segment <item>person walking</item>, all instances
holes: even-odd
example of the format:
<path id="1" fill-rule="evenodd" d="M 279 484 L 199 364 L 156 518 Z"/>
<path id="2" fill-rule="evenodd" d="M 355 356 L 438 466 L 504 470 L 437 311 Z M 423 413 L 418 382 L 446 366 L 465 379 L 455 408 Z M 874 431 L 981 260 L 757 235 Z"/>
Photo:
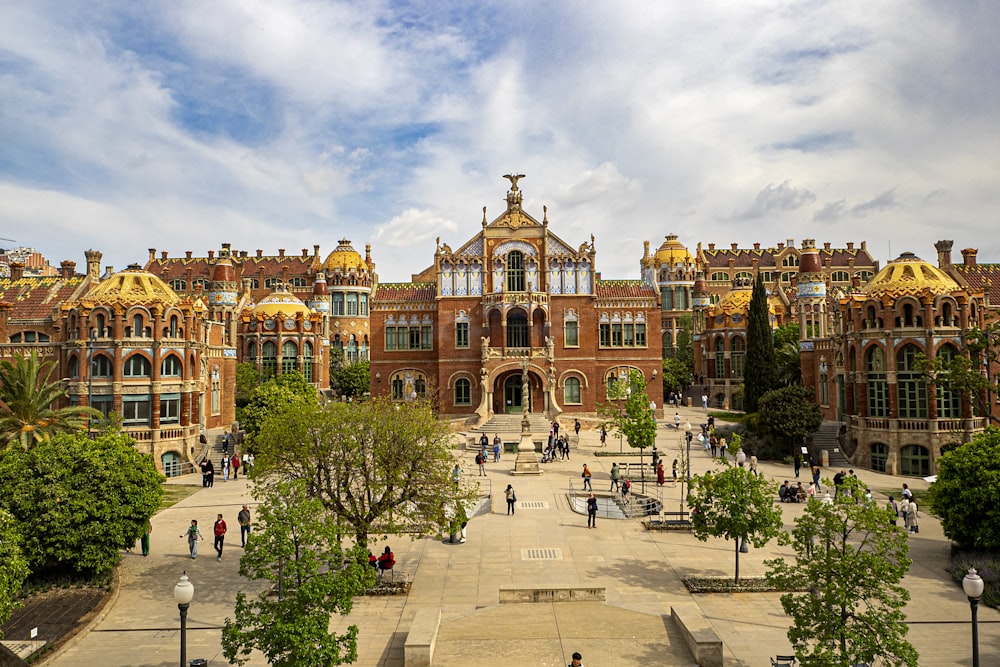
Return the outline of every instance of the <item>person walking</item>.
<path id="1" fill-rule="evenodd" d="M 602 447 L 606 445 L 607 431 L 606 426 L 602 424 L 600 432 L 600 442 Z"/>
<path id="2" fill-rule="evenodd" d="M 233 480 L 238 480 L 238 474 L 241 463 L 239 454 L 234 452 L 233 456 L 231 458 L 231 466 L 232 470 Z"/>
<path id="3" fill-rule="evenodd" d="M 658 486 L 663 486 L 665 481 L 665 472 L 663 463 L 660 461 L 656 468 L 656 478 Z"/>
<path id="4" fill-rule="evenodd" d="M 228 481 L 230 474 L 230 464 L 229 457 L 224 454 L 220 462 L 220 467 L 222 471 L 224 481 Z"/>
<path id="5" fill-rule="evenodd" d="M 566 667 L 584 667 L 582 660 L 582 655 L 578 652 L 574 652 L 571 657 L 571 662 Z"/>
<path id="6" fill-rule="evenodd" d="M 453 482 L 456 487 L 458 486 L 461 478 L 462 473 L 462 469 L 460 467 L 458 463 L 456 463 L 451 473 Z"/>
<path id="7" fill-rule="evenodd" d="M 598 507 L 598 502 L 594 494 L 592 492 L 587 499 L 588 528 L 596 528 L 596 518 Z"/>
<path id="8" fill-rule="evenodd" d="M 673 419 L 674 423 L 675 430 L 680 431 L 681 427 L 681 418 L 679 414 L 679 412 L 675 412 L 675 415 Z"/>
<path id="9" fill-rule="evenodd" d="M 801 454 L 796 454 L 794 457 L 794 475 L 797 479 L 800 475 L 800 471 L 802 462 Z"/>
<path id="10" fill-rule="evenodd" d="M 583 482 L 583 489 L 592 491 L 591 478 L 592 474 L 587 464 L 583 464 L 583 470 L 582 474 Z"/>
<path id="11" fill-rule="evenodd" d="M 918 506 L 914 498 L 909 501 L 909 510 L 908 515 L 910 519 L 910 523 L 909 532 L 915 534 L 919 533 L 918 510 Z"/>
<path id="12" fill-rule="evenodd" d="M 198 552 L 198 544 L 203 538 L 202 534 L 199 527 L 196 519 L 192 519 L 189 527 L 186 532 L 179 537 L 187 537 L 190 555 L 191 559 L 196 559 Z"/>
<path id="13" fill-rule="evenodd" d="M 483 460 L 485 463 L 489 446 L 489 440 L 487 434 L 483 431 L 479 440 L 480 448 Z"/>
<path id="14" fill-rule="evenodd" d="M 208 458 L 204 457 L 200 464 L 200 467 L 202 475 L 202 482 L 203 488 L 208 488 Z"/>
<path id="15" fill-rule="evenodd" d="M 214 539 L 214 547 L 217 553 L 217 560 L 221 562 L 225 537 L 227 530 L 227 525 L 223 518 L 223 514 L 219 513 L 213 527 Z"/>
<path id="16" fill-rule="evenodd" d="M 674 458 L 672 465 L 672 469 L 673 485 L 676 486 L 678 479 L 678 458 Z"/>
<path id="17" fill-rule="evenodd" d="M 903 527 L 908 533 L 911 527 L 910 520 L 910 515 L 909 511 L 910 507 L 910 500 L 904 495 L 899 502 L 899 512 L 903 522 Z"/>
<path id="18" fill-rule="evenodd" d="M 478 467 L 479 476 L 486 476 L 485 467 L 485 454 L 481 451 L 476 453 L 475 461 Z"/>
<path id="19" fill-rule="evenodd" d="M 500 437 L 497 432 L 493 440 L 493 462 L 499 462 L 502 442 Z"/>
<path id="20" fill-rule="evenodd" d="M 248 537 L 250 533 L 251 516 L 248 505 L 244 504 L 241 510 L 238 514 L 238 521 L 240 528 L 241 542 L 241 546 L 245 548 Z"/>
<path id="21" fill-rule="evenodd" d="M 893 496 L 889 496 L 886 508 L 890 513 L 889 524 L 894 527 L 898 526 L 899 508 Z"/>
<path id="22" fill-rule="evenodd" d="M 150 536 L 153 529 L 152 527 L 151 520 L 147 520 L 146 532 L 140 537 L 141 551 L 143 556 L 145 557 L 149 556 L 150 550 Z"/>
<path id="23" fill-rule="evenodd" d="M 505 490 L 505 495 L 507 506 L 507 515 L 514 515 L 515 511 L 516 494 L 511 484 L 508 484 Z"/>
<path id="24" fill-rule="evenodd" d="M 758 459 L 755 454 L 751 454 L 750 458 L 749 465 L 750 470 L 755 476 L 759 474 L 758 469 Z"/>
<path id="25" fill-rule="evenodd" d="M 820 481 L 821 469 L 818 463 L 814 461 L 811 467 L 811 471 L 813 479 L 813 484 L 816 486 L 817 490 L 820 490 Z"/>
<path id="26" fill-rule="evenodd" d="M 611 484 L 609 491 L 620 490 L 620 486 L 619 482 L 620 478 L 620 469 L 617 462 L 612 464 L 612 468 L 610 472 Z"/>
<path id="27" fill-rule="evenodd" d="M 206 470 L 207 486 L 210 488 L 214 486 L 214 464 L 209 458 L 207 461 L 207 472 Z"/>

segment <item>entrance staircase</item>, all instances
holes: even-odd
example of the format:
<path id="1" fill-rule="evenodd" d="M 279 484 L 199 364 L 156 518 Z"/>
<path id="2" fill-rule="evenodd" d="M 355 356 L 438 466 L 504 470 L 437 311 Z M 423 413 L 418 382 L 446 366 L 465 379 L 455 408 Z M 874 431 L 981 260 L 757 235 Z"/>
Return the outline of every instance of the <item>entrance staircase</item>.
<path id="1" fill-rule="evenodd" d="M 811 434 L 812 445 L 810 450 L 817 459 L 821 460 L 822 454 L 819 452 L 828 451 L 830 468 L 847 468 L 852 465 L 843 453 L 838 437 L 842 422 L 834 421 L 824 421 L 818 430 Z"/>
<path id="2" fill-rule="evenodd" d="M 491 442 L 494 434 L 500 434 L 501 439 L 506 442 L 519 440 L 521 432 L 522 413 L 511 413 L 509 414 L 494 414 L 489 421 L 472 429 L 470 433 L 480 434 L 485 432 L 490 438 Z M 536 436 L 547 437 L 551 424 L 543 413 L 529 413 L 529 421 L 532 434 Z M 563 429 L 567 425 L 561 425 Z"/>

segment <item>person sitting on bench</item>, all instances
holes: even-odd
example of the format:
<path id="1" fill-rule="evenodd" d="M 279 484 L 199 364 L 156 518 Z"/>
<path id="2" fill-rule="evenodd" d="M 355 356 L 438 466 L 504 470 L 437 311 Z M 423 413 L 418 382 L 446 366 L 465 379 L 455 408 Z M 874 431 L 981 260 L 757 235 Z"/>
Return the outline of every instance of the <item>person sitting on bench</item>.
<path id="1" fill-rule="evenodd" d="M 785 480 L 779 488 L 778 493 L 780 502 L 790 502 L 789 493 L 790 490 L 788 484 L 788 480 Z"/>
<path id="2" fill-rule="evenodd" d="M 378 568 L 380 577 L 386 570 L 391 570 L 395 563 L 394 555 L 389 546 L 386 546 L 383 553 L 378 558 Z"/>

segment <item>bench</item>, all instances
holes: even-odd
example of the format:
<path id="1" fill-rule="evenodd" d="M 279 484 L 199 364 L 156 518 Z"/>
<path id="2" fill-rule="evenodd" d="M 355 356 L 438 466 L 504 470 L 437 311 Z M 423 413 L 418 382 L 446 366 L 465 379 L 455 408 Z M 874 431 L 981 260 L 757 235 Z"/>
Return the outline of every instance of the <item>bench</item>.
<path id="1" fill-rule="evenodd" d="M 723 649 L 722 640 L 695 604 L 691 603 L 683 603 L 671 607 L 671 616 L 684 639 L 697 664 L 703 667 L 723 667 Z"/>
<path id="2" fill-rule="evenodd" d="M 431 667 L 436 640 L 440 624 L 441 614 L 440 609 L 418 609 L 405 639 L 404 650 L 404 667 Z"/>
<path id="3" fill-rule="evenodd" d="M 647 529 L 659 529 L 663 530 L 674 529 L 692 529 L 693 525 L 689 517 L 689 513 L 685 511 L 677 511 L 673 512 L 661 512 L 658 519 L 652 519 L 647 522 Z"/>
<path id="4" fill-rule="evenodd" d="M 644 479 L 651 480 L 655 479 L 655 471 L 650 463 L 618 462 L 621 478 L 627 477 L 631 480 L 642 480 Z"/>

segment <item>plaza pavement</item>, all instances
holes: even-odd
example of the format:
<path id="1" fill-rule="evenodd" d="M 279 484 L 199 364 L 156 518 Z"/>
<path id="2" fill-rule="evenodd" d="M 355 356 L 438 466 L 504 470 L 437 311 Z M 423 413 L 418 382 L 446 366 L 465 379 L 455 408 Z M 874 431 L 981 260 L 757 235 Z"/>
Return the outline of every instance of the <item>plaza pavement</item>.
<path id="1" fill-rule="evenodd" d="M 492 512 L 471 519 L 466 544 L 449 544 L 438 538 L 388 540 L 397 557 L 396 575 L 413 579 L 409 596 L 359 597 L 350 616 L 332 620 L 334 630 L 355 623 L 359 628 L 359 666 L 401 667 L 406 633 L 419 609 L 440 610 L 442 617 L 434 663 L 443 667 L 474 665 L 551 666 L 568 664 L 571 653 L 580 650 L 588 667 L 695 664 L 669 616 L 671 605 L 693 602 L 723 640 L 726 665 L 767 666 L 772 655 L 792 652 L 785 635 L 790 622 L 781 609 L 778 594 L 761 593 L 690 595 L 680 580 L 686 576 L 732 576 L 734 563 L 733 544 L 720 540 L 698 541 L 687 531 L 646 532 L 638 520 L 599 519 L 595 530 L 586 529 L 586 517 L 570 510 L 567 491 L 571 483 L 578 487 L 583 462 L 590 464 L 595 492 L 609 489 L 608 472 L 615 457 L 593 457 L 600 445 L 596 431 L 584 429 L 568 460 L 545 465 L 542 477 L 512 476 L 513 456 L 505 455 L 499 464 L 488 463 L 486 477 L 478 477 L 473 452 L 460 450 L 466 479 L 493 493 Z M 238 589 L 256 590 L 238 576 L 239 534 L 236 515 L 242 503 L 251 501 L 245 477 L 216 485 L 202 490 L 153 518 L 152 555 L 124 554 L 117 595 L 96 623 L 44 663 L 58 667 L 164 666 L 178 664 L 179 621 L 171 590 L 185 569 L 196 589 L 188 618 L 188 659 L 206 658 L 210 665 L 226 665 L 220 646 L 220 625 L 231 614 Z M 921 533 L 910 537 L 913 563 L 904 584 L 913 596 L 906 609 L 910 630 L 909 639 L 921 653 L 920 665 L 971 665 L 969 605 L 960 588 L 946 577 L 949 549 L 938 521 L 922 512 Z M 499 588 L 605 587 L 606 602 L 498 604 Z M 979 628 L 982 665 L 1000 664 L 1000 613 L 981 607 Z M 741 576 L 762 576 L 764 559 L 793 553 L 773 543 L 740 556 Z M 211 527 L 217 512 L 222 512 L 230 527 L 223 562 L 217 562 L 211 546 Z M 182 534 L 192 518 L 198 518 L 207 539 L 197 560 L 190 560 Z M 859 478 L 873 489 L 925 486 L 924 482 L 859 471 Z M 660 430 L 657 443 L 668 468 L 681 443 L 681 435 L 668 425 Z M 761 472 L 778 481 L 793 476 L 789 466 L 761 463 Z M 508 517 L 502 491 L 510 482 L 519 496 L 517 513 Z M 714 465 L 695 442 L 693 469 L 696 474 Z M 668 485 L 663 490 L 666 510 L 678 509 L 681 490 Z M 704 409 L 681 408 L 682 420 L 697 424 L 705 421 Z M 788 526 L 803 506 L 781 504 Z M 547 549 L 553 560 L 526 560 L 532 549 Z M 200 475 L 169 481 L 200 486 Z M 618 450 L 618 439 L 609 436 L 606 450 Z M 268 664 L 260 655 L 250 665 Z M 380 551 L 385 543 L 373 542 L 373 551 Z"/>

